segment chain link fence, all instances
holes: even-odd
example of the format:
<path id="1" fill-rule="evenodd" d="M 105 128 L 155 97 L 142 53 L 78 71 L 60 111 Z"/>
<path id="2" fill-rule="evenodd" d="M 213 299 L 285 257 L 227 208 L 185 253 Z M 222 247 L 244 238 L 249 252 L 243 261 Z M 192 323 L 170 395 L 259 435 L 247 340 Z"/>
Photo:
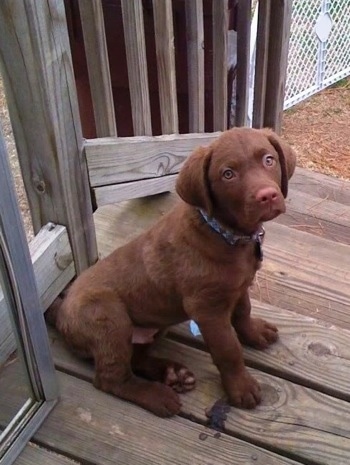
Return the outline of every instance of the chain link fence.
<path id="1" fill-rule="evenodd" d="M 288 108 L 330 85 L 350 75 L 350 0 L 293 0 L 293 8 L 287 74 L 286 90 L 284 108 Z"/>

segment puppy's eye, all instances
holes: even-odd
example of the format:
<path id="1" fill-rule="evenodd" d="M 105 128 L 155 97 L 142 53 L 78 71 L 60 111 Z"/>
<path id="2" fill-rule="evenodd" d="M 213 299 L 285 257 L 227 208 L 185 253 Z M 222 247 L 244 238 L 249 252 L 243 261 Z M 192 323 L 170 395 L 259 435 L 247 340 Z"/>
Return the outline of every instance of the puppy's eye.
<path id="1" fill-rule="evenodd" d="M 231 169 L 226 169 L 223 173 L 223 178 L 227 179 L 228 180 L 233 178 L 234 176 L 235 178 L 235 172 Z"/>
<path id="2" fill-rule="evenodd" d="M 274 166 L 276 162 L 275 158 L 271 155 L 269 154 L 265 154 L 263 158 L 263 163 L 266 167 L 270 167 Z"/>

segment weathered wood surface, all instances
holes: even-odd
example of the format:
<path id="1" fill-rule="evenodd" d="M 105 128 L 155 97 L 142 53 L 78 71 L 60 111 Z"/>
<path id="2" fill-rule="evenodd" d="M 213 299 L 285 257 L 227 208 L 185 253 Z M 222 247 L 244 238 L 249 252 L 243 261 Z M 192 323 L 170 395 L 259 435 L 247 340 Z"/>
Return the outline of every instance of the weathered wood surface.
<path id="1" fill-rule="evenodd" d="M 227 53 L 228 29 L 228 0 L 215 0 L 212 4 L 213 34 L 213 125 L 214 131 L 222 131 L 227 129 L 227 122 L 228 108 L 227 104 L 228 100 L 227 89 L 228 67 Z"/>
<path id="2" fill-rule="evenodd" d="M 132 113 L 133 127 L 135 136 L 144 135 L 152 135 L 152 130 L 150 106 L 147 65 L 145 38 L 143 16 L 143 8 L 141 0 L 121 0 L 126 53 Z"/>
<path id="3" fill-rule="evenodd" d="M 219 136 L 221 132 L 213 133 L 168 135 L 150 137 L 104 138 L 85 141 L 85 149 L 91 185 L 96 187 L 154 177 L 178 172 L 186 158 L 196 148 L 201 145 L 207 146 Z M 327 200 L 350 205 L 350 182 L 336 179 L 298 167 L 290 183 L 290 197 L 293 190 Z M 305 216 L 309 211 L 305 210 Z"/>
<path id="4" fill-rule="evenodd" d="M 205 91 L 204 80 L 204 38 L 203 15 L 203 0 L 192 0 L 185 2 L 186 14 L 186 27 L 187 49 L 188 77 L 188 90 L 189 112 L 189 129 L 190 133 L 197 133 L 204 132 L 204 119 L 205 115 L 204 102 Z"/>
<path id="5" fill-rule="evenodd" d="M 85 148 L 91 186 L 96 187 L 122 182 L 155 177 L 177 173 L 188 155 L 196 148 L 201 145 L 206 146 L 218 137 L 220 133 L 203 133 L 201 134 L 192 134 L 168 135 L 149 137 L 132 137 L 95 139 L 86 141 Z"/>
<path id="6" fill-rule="evenodd" d="M 41 301 L 44 311 L 51 304 L 56 297 L 73 278 L 75 274 L 75 270 L 72 253 L 66 228 L 60 225 L 55 225 L 50 223 L 41 229 L 29 245 L 37 286 Z"/>
<path id="7" fill-rule="evenodd" d="M 97 253 L 93 223 L 91 202 L 86 164 L 82 153 L 83 143 L 70 49 L 63 0 L 49 1 L 40 0 L 33 2 L 3 0 L 0 4 L 0 53 L 2 64 L 2 72 L 23 178 L 27 193 L 35 232 L 39 231 L 42 226 L 51 221 L 66 226 L 70 236 L 77 272 L 79 273 L 96 260 Z"/>
<path id="8" fill-rule="evenodd" d="M 100 187 L 93 189 L 95 196 L 97 206 L 100 207 L 105 205 L 123 201 L 130 199 L 134 199 L 157 194 L 174 190 L 177 175 L 167 175 L 154 178 L 131 182 L 123 183 Z"/>
<path id="9" fill-rule="evenodd" d="M 290 182 L 290 186 L 291 188 L 314 196 L 333 201 L 350 206 L 350 182 L 301 168 L 297 168 Z"/>
<path id="10" fill-rule="evenodd" d="M 79 0 L 79 7 L 85 47 L 92 101 L 96 128 L 97 137 L 116 136 L 117 134 L 111 80 L 103 14 L 102 4 L 101 0 L 93 0 L 87 1 L 83 0 Z"/>
<path id="11" fill-rule="evenodd" d="M 350 299 L 349 276 L 350 278 L 349 246 L 334 242 L 278 224 L 271 222 L 266 224 L 266 240 L 264 244 L 265 258 L 262 269 L 258 272 L 256 282 L 251 293 L 254 297 L 280 307 L 303 314 L 316 317 L 345 328 L 350 329 L 349 311 Z"/>
<path id="12" fill-rule="evenodd" d="M 154 22 L 158 79 L 162 134 L 178 133 L 178 122 L 177 99 L 176 81 L 175 60 L 174 37 L 172 6 L 172 0 L 153 0 L 153 14 Z"/>
<path id="13" fill-rule="evenodd" d="M 252 9 L 251 6 L 251 0 L 246 0 L 237 3 L 237 46 L 236 97 L 236 117 L 235 126 L 245 126 L 247 123 L 248 101 L 249 83 L 250 53 L 250 29 Z"/>
<path id="14" fill-rule="evenodd" d="M 33 443 L 29 443 L 14 463 L 14 465 L 78 465 L 82 464 L 75 459 L 74 461 L 51 450 L 46 449 Z"/>
<path id="15" fill-rule="evenodd" d="M 350 449 L 350 435 L 348 427 L 348 417 L 350 413 L 350 403 L 332 397 L 254 369 L 249 369 L 261 384 L 263 397 L 262 405 L 251 411 L 232 408 L 225 424 L 227 433 L 236 435 L 245 440 L 276 451 L 298 460 L 327 465 L 345 465 Z M 223 398 L 224 394 L 221 386 L 218 372 L 207 353 L 173 341 L 163 340 L 156 352 L 160 355 L 185 364 L 196 374 L 197 380 L 196 388 L 193 392 L 180 396 L 183 404 L 182 414 L 198 422 L 206 422 L 205 410 L 209 408 L 219 399 Z M 93 366 L 87 362 L 83 363 L 67 352 L 59 339 L 52 345 L 55 362 L 60 369 L 70 373 L 74 372 L 85 379 L 90 380 L 93 374 Z M 222 457 L 220 448 L 218 460 Z M 95 395 L 93 405 L 96 405 Z"/>
<path id="16" fill-rule="evenodd" d="M 273 128 L 279 133 L 281 129 L 282 121 L 284 99 L 288 54 L 292 8 L 292 0 L 278 0 L 273 2 L 273 6 L 270 10 L 269 39 L 268 59 L 265 103 L 264 126 Z"/>
<path id="17" fill-rule="evenodd" d="M 253 316 L 263 318 L 278 326 L 279 332 L 279 341 L 264 351 L 259 351 L 244 347 L 244 356 L 246 363 L 250 366 L 280 377 L 342 399 L 350 401 L 350 393 L 349 377 L 350 369 L 350 332 L 325 322 L 308 317 L 260 302 L 252 300 L 253 310 Z M 190 331 L 188 322 L 174 327 L 168 332 L 170 337 L 203 350 L 205 346 L 201 336 L 194 337 Z"/>
<path id="18" fill-rule="evenodd" d="M 43 308 L 46 309 L 71 280 L 75 274 L 73 259 L 66 229 L 62 226 L 50 224 L 41 229 L 29 246 L 39 295 Z M 5 361 L 16 348 L 16 342 L 9 317 L 9 310 L 4 300 L 3 294 L 0 289 L 0 365 Z"/>
<path id="19" fill-rule="evenodd" d="M 119 463 L 142 464 L 184 464 L 201 463 L 209 465 L 213 463 L 221 465 L 229 463 L 244 465 L 248 463 L 259 463 L 271 465 L 297 465 L 293 461 L 258 447 L 222 433 L 219 437 L 214 437 L 216 432 L 192 421 L 177 417 L 169 419 L 161 419 L 133 405 L 96 390 L 91 384 L 63 373 L 58 373 L 61 390 L 61 400 L 34 437 L 33 441 L 84 463 L 92 463 L 102 465 Z M 5 414 L 15 400 L 18 388 L 8 392 L 3 378 L 0 378 L 1 399 L 4 404 L 1 415 Z M 6 377 L 18 379 L 14 366 L 7 368 Z M 205 434 L 205 440 L 200 439 L 200 434 Z"/>
<path id="20" fill-rule="evenodd" d="M 350 244 L 350 203 L 347 205 L 336 202 L 327 198 L 321 199 L 297 190 L 298 189 L 294 188 L 289 190 L 288 199 L 286 203 L 287 209 L 286 213 L 276 218 L 276 222 L 322 237 L 346 244 Z"/>

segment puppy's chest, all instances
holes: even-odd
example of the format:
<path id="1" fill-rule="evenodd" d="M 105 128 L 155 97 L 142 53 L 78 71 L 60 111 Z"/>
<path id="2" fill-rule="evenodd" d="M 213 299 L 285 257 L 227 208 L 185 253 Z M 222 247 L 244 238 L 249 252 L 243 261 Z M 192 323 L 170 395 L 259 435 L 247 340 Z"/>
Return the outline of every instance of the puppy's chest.
<path id="1" fill-rule="evenodd" d="M 226 269 L 227 274 L 230 276 L 230 281 L 238 287 L 243 286 L 250 286 L 253 282 L 257 271 L 261 268 L 262 262 L 261 256 L 257 253 L 256 249 L 255 244 L 251 244 L 237 248 L 237 252 L 233 254 L 229 265 Z"/>

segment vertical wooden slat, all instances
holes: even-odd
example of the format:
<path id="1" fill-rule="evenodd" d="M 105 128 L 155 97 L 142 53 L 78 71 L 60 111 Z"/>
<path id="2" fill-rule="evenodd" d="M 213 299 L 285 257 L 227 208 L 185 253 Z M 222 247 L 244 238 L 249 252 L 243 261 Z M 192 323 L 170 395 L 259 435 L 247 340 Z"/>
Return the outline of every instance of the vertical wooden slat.
<path id="1" fill-rule="evenodd" d="M 174 51 L 174 37 L 172 7 L 172 0 L 153 0 L 154 23 L 156 48 L 159 91 L 161 118 L 162 134 L 178 133 L 178 112 L 177 105 L 176 82 L 175 60 Z"/>
<path id="2" fill-rule="evenodd" d="M 79 6 L 83 32 L 86 55 L 92 99 L 95 121 L 97 136 L 100 137 L 117 135 L 114 107 L 110 73 L 102 5 L 102 0 L 79 0 Z"/>
<path id="3" fill-rule="evenodd" d="M 265 98 L 266 90 L 266 77 L 268 62 L 269 33 L 271 0 L 260 0 L 258 8 L 258 24 L 256 46 L 256 57 L 255 72 L 254 93 L 253 118 L 252 126 L 256 128 L 261 128 L 264 124 Z"/>
<path id="4" fill-rule="evenodd" d="M 237 57 L 236 92 L 236 126 L 245 126 L 247 123 L 248 101 L 249 84 L 250 52 L 250 36 L 251 14 L 251 0 L 239 0 L 237 8 Z"/>
<path id="5" fill-rule="evenodd" d="M 1 67 L 20 164 L 31 212 L 35 233 L 49 221 L 67 226 L 77 272 L 79 273 L 97 260 L 97 249 L 86 163 L 83 153 L 83 142 L 64 6 L 64 0 L 1 0 L 0 5 L 0 51 Z"/>
<path id="6" fill-rule="evenodd" d="M 227 53 L 228 16 L 228 0 L 213 0 L 212 12 L 213 20 L 213 131 L 221 131 L 227 129 L 227 78 L 228 74 Z"/>
<path id="7" fill-rule="evenodd" d="M 292 9 L 292 0 L 274 0 L 270 16 L 269 50 L 266 92 L 264 125 L 275 129 L 276 132 L 280 132 L 281 128 L 283 111 L 284 96 L 288 55 L 289 40 Z"/>
<path id="8" fill-rule="evenodd" d="M 144 25 L 143 18 L 142 0 L 121 0 L 123 21 L 127 62 L 130 93 L 131 100 L 134 135 L 152 135 L 150 104 L 148 80 L 146 51 Z"/>
<path id="9" fill-rule="evenodd" d="M 187 55 L 188 71 L 189 114 L 189 131 L 196 133 L 204 132 L 205 117 L 204 108 L 204 39 L 203 16 L 203 0 L 190 0 L 185 2 L 186 10 Z"/>

